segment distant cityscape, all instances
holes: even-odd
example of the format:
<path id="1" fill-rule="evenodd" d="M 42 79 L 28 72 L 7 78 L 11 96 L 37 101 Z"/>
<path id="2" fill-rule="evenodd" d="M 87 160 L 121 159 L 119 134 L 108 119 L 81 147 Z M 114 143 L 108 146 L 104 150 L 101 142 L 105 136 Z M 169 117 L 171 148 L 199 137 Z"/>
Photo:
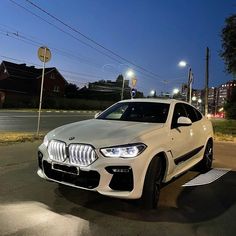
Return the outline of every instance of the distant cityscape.
<path id="1" fill-rule="evenodd" d="M 222 113 L 223 111 L 224 104 L 229 100 L 232 94 L 233 88 L 236 88 L 236 80 L 232 80 L 217 86 L 219 87 L 209 87 L 208 90 L 208 113 L 213 114 Z M 202 111 L 203 111 L 203 107 L 205 103 L 205 90 L 203 89 L 193 89 L 192 94 L 192 104 Z M 181 94 L 182 96 L 186 98 L 186 87 L 182 85 Z"/>

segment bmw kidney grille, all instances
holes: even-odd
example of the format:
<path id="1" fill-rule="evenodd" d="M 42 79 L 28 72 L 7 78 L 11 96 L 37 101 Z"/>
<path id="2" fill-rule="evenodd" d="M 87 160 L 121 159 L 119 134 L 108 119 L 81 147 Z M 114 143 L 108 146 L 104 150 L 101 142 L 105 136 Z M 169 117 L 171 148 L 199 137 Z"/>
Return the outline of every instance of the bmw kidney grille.
<path id="1" fill-rule="evenodd" d="M 68 158 L 70 163 L 74 165 L 81 166 L 87 166 L 94 162 L 97 158 L 95 151 L 92 146 L 84 144 L 71 144 L 67 147 L 65 143 L 57 140 L 51 140 L 48 147 L 49 158 L 52 160 L 59 162 L 63 162 Z"/>

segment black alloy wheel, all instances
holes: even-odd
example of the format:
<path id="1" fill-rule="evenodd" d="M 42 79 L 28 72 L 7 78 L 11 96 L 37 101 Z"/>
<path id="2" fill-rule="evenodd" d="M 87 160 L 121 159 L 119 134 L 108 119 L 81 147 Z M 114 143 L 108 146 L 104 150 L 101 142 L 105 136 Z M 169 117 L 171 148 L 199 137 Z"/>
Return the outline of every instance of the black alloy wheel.
<path id="1" fill-rule="evenodd" d="M 203 158 L 199 164 L 199 170 L 203 173 L 205 173 L 209 171 L 210 170 L 211 170 L 213 159 L 213 144 L 211 140 L 210 139 L 207 143 L 204 154 Z"/>
<path id="2" fill-rule="evenodd" d="M 164 170 L 164 166 L 162 162 L 161 158 L 157 157 L 153 158 L 153 159 L 149 165 L 146 175 L 143 189 L 143 193 L 141 198 L 141 202 L 142 206 L 146 209 L 153 209 L 157 208 L 162 182 Z"/>

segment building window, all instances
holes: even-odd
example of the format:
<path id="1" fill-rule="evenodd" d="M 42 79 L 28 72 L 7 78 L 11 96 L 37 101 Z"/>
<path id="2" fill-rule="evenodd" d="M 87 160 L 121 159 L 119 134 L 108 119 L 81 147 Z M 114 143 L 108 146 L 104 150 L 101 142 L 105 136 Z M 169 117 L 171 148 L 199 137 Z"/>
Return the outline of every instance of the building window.
<path id="1" fill-rule="evenodd" d="M 55 75 L 53 73 L 51 74 L 50 75 L 50 79 L 55 79 Z"/>
<path id="2" fill-rule="evenodd" d="M 53 92 L 58 93 L 60 92 L 60 87 L 56 85 L 55 84 L 53 91 Z"/>

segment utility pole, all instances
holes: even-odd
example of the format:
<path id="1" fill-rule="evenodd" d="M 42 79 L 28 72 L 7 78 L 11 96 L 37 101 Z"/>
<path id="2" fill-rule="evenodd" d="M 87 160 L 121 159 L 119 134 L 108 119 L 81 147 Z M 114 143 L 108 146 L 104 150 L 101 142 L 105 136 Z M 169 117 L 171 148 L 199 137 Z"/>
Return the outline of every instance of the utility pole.
<path id="1" fill-rule="evenodd" d="M 209 49 L 207 46 L 206 51 L 206 65 L 205 80 L 205 116 L 207 116 L 208 112 L 208 89 L 209 85 L 208 87 L 209 81 Z"/>

